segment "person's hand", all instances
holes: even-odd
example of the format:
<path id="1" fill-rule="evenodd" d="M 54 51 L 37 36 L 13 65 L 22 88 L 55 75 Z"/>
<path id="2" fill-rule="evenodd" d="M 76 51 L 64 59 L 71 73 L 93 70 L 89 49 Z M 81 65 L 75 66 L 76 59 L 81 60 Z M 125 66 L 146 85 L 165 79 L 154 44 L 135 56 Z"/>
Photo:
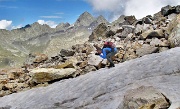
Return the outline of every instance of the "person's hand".
<path id="1" fill-rule="evenodd" d="M 95 55 L 100 55 L 100 54 L 96 52 Z"/>

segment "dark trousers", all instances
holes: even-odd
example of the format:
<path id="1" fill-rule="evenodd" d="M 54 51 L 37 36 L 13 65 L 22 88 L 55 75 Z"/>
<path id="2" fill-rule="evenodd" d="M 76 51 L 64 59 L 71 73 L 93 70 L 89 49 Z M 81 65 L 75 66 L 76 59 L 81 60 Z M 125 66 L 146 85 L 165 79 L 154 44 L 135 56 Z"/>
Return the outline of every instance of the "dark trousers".
<path id="1" fill-rule="evenodd" d="M 112 56 L 113 56 L 118 52 L 110 52 L 109 54 L 108 52 L 106 59 L 107 57 L 107 59 L 110 63 L 110 65 L 114 65 L 113 61 L 112 60 Z"/>

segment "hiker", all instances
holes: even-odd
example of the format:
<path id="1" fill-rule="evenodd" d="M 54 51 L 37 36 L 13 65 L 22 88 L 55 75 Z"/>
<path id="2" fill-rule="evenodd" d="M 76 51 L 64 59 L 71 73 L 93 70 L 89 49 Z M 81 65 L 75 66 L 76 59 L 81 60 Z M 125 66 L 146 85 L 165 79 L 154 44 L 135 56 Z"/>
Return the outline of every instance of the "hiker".
<path id="1" fill-rule="evenodd" d="M 111 58 L 113 57 L 111 56 L 114 56 L 117 52 L 117 48 L 113 45 L 112 44 L 114 43 L 110 42 L 105 42 L 105 43 L 102 49 L 98 47 L 97 48 L 96 47 L 97 51 L 96 55 L 98 55 L 104 59 L 107 59 L 109 61 L 110 65 L 107 67 L 115 67 L 115 66 Z"/>

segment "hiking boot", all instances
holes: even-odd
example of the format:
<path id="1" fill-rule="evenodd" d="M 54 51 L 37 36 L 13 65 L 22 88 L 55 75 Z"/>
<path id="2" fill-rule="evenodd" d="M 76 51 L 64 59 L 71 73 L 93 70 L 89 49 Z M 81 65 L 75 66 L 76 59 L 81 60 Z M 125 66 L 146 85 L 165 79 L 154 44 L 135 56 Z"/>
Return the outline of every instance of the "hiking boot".
<path id="1" fill-rule="evenodd" d="M 115 67 L 115 65 L 114 64 L 110 64 L 108 67 L 108 68 Z"/>

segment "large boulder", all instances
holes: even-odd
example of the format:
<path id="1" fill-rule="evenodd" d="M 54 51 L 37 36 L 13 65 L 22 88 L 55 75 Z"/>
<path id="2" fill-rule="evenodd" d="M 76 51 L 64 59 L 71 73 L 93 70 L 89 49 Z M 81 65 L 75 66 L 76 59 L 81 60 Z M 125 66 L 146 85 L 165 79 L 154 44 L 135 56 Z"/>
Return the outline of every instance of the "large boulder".
<path id="1" fill-rule="evenodd" d="M 180 5 L 176 6 L 176 13 L 179 14 L 180 12 Z"/>
<path id="2" fill-rule="evenodd" d="M 36 53 L 30 53 L 27 59 L 26 60 L 26 64 L 40 63 L 44 62 L 44 61 L 48 60 L 48 56 L 46 54 Z"/>
<path id="3" fill-rule="evenodd" d="M 168 40 L 170 42 L 170 46 L 173 47 L 179 47 L 180 45 L 180 14 L 178 15 L 177 15 L 176 19 L 174 19 L 171 23 L 169 27 L 169 30 L 170 34 Z"/>
<path id="4" fill-rule="evenodd" d="M 168 100 L 163 94 L 153 87 L 151 86 L 141 86 L 141 87 L 127 91 L 124 97 L 123 105 L 123 109 L 167 109 L 170 105 L 169 101 Z"/>
<path id="5" fill-rule="evenodd" d="M 67 68 L 75 68 L 77 63 L 79 62 L 77 61 L 76 57 L 71 57 L 67 58 L 67 59 L 64 63 L 60 63 L 60 64 L 54 66 L 54 68 L 58 69 Z"/>
<path id="6" fill-rule="evenodd" d="M 60 54 L 62 56 L 73 56 L 75 53 L 75 51 L 68 49 L 69 50 L 61 49 Z"/>
<path id="7" fill-rule="evenodd" d="M 108 30 L 108 26 L 104 23 L 102 23 L 97 26 L 97 27 L 92 33 L 89 37 L 89 41 L 97 40 L 99 36 L 100 37 L 106 37 L 106 34 Z"/>
<path id="8" fill-rule="evenodd" d="M 164 33 L 162 29 L 153 30 L 149 29 L 151 30 L 148 30 L 142 33 L 140 36 L 141 39 L 154 38 L 152 37 L 161 38 L 165 38 L 165 37 Z"/>
<path id="9" fill-rule="evenodd" d="M 166 6 L 162 8 L 161 9 L 161 13 L 163 16 L 167 16 L 167 15 L 171 14 L 172 7 L 169 5 Z"/>
<path id="10" fill-rule="evenodd" d="M 160 39 L 156 38 L 152 38 L 152 41 L 150 43 L 151 46 L 157 46 L 155 47 L 160 46 L 161 43 L 162 45 L 162 41 Z"/>
<path id="11" fill-rule="evenodd" d="M 88 54 L 88 64 L 90 65 L 97 66 L 98 67 L 101 63 L 103 60 L 101 57 L 94 54 L 90 54 L 89 56 Z"/>
<path id="12" fill-rule="evenodd" d="M 32 71 L 30 71 L 30 74 L 32 78 L 31 77 L 31 81 L 35 82 L 36 83 L 40 83 L 49 82 L 55 80 L 64 78 L 71 77 L 76 70 L 73 68 L 60 69 L 48 68 L 35 68 L 37 69 L 32 69 Z"/>
<path id="13" fill-rule="evenodd" d="M 136 21 L 136 20 L 135 16 L 125 16 L 124 20 L 127 22 L 131 25 Z"/>
<path id="14" fill-rule="evenodd" d="M 143 46 L 142 47 L 137 49 L 136 52 L 136 54 L 140 57 L 148 54 L 155 53 L 158 51 L 158 47 L 147 45 L 149 44 L 143 44 Z"/>
<path id="15" fill-rule="evenodd" d="M 144 17 L 146 18 L 143 18 L 144 23 L 147 24 L 153 24 L 152 20 L 148 17 Z"/>
<path id="16" fill-rule="evenodd" d="M 129 34 L 134 32 L 135 28 L 134 26 L 130 25 L 122 25 L 123 31 L 118 35 L 122 38 L 126 38 L 128 35 Z"/>

